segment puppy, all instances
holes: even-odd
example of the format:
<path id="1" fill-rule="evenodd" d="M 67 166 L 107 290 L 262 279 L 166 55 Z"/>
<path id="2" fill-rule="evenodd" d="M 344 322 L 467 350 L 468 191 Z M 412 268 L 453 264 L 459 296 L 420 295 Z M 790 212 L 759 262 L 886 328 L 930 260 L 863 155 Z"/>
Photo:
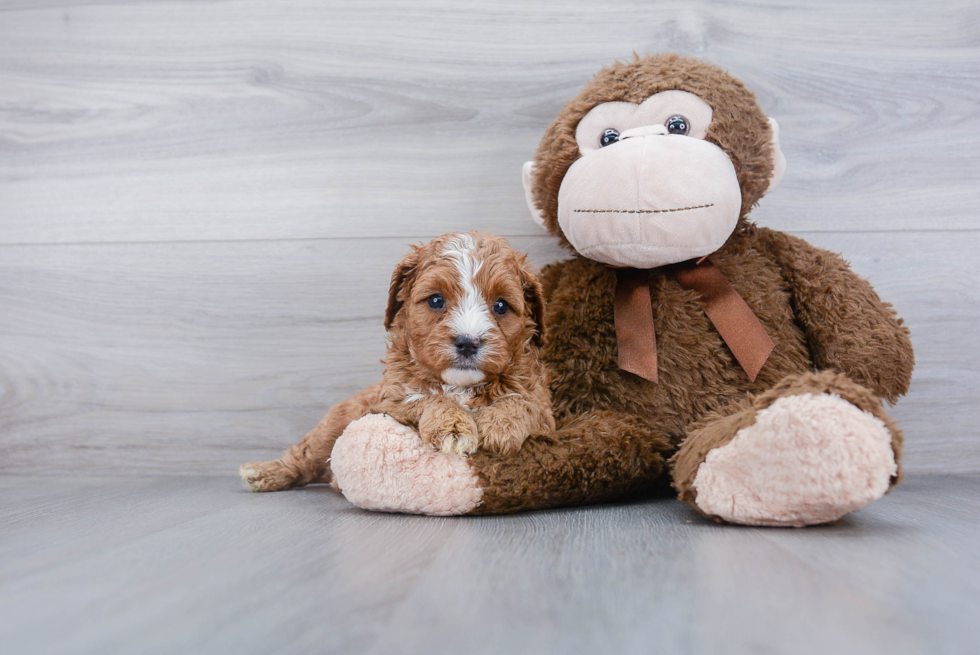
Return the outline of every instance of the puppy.
<path id="1" fill-rule="evenodd" d="M 523 256 L 512 249 L 507 240 L 482 232 L 447 234 L 412 249 L 392 274 L 385 320 L 388 344 L 383 381 L 336 405 L 302 441 L 288 449 L 278 461 L 245 463 L 239 471 L 244 484 L 253 491 L 274 491 L 331 480 L 328 462 L 334 443 L 350 422 L 370 413 L 384 413 L 417 430 L 423 441 L 445 452 L 466 456 L 481 447 L 505 455 L 518 451 L 529 434 L 553 432 L 555 426 L 545 366 L 539 361 L 544 303 L 541 286 Z"/>

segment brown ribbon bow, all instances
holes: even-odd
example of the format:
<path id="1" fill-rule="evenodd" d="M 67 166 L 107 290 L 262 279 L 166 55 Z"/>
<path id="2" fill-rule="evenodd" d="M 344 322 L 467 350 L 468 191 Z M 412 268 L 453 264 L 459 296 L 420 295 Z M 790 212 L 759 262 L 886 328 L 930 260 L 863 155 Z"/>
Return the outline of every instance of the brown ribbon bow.
<path id="1" fill-rule="evenodd" d="M 751 381 L 755 379 L 775 346 L 761 323 L 738 293 L 711 262 L 704 258 L 700 260 L 692 260 L 670 267 L 670 271 L 683 289 L 698 292 L 700 305 Z M 619 352 L 619 367 L 653 382 L 658 382 L 657 361 L 657 349 L 647 271 L 638 269 L 621 269 L 617 271 L 618 279 L 614 304 L 614 316 Z"/>

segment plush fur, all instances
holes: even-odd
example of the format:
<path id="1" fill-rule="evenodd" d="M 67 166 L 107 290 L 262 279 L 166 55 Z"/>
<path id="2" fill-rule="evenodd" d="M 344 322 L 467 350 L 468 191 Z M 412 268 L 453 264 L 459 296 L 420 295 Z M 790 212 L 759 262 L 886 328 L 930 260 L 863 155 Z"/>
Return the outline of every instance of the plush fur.
<path id="1" fill-rule="evenodd" d="M 482 493 L 476 477 L 461 457 L 447 457 L 423 444 L 414 430 L 385 415 L 374 414 L 357 419 L 346 428 L 346 439 L 338 440 L 332 455 L 337 461 L 357 465 L 333 467 L 334 485 L 352 502 L 365 509 L 436 515 L 451 515 L 468 513 L 480 504 Z M 385 476 L 385 463 L 399 467 L 406 474 L 401 476 Z"/>
<path id="2" fill-rule="evenodd" d="M 803 393 L 779 398 L 770 406 L 758 412 L 752 425 L 740 429 L 726 445 L 712 449 L 698 468 L 692 485 L 696 492 L 696 505 L 703 513 L 733 522 L 758 525 L 782 525 L 797 526 L 832 521 L 884 495 L 897 471 L 890 433 L 884 422 L 836 395 Z M 794 463 L 801 460 L 805 463 L 801 468 Z"/>
<path id="3" fill-rule="evenodd" d="M 696 292 L 683 289 L 666 266 L 643 272 L 649 285 L 658 350 L 659 380 L 656 384 L 619 369 L 613 303 L 618 275 L 610 267 L 578 255 L 545 268 L 542 275 L 549 335 L 541 354 L 550 374 L 557 430 L 529 438 L 513 456 L 503 458 L 482 450 L 467 459 L 466 483 L 482 495 L 473 513 L 499 513 L 604 501 L 662 491 L 673 485 L 682 500 L 714 519 L 765 525 L 805 525 L 832 520 L 869 502 L 900 479 L 901 433 L 884 412 L 880 398 L 893 403 L 908 390 L 914 361 L 908 330 L 866 281 L 855 275 L 838 255 L 814 247 L 801 239 L 751 224 L 745 215 L 768 189 L 775 162 L 771 127 L 748 89 L 716 66 L 673 54 L 639 58 L 604 69 L 564 108 L 546 132 L 536 154 L 530 194 L 551 233 L 569 248 L 557 220 L 558 192 L 568 167 L 581 155 L 574 137 L 578 121 L 598 103 L 613 101 L 640 102 L 660 91 L 679 90 L 696 94 L 710 105 L 714 116 L 705 137 L 731 157 L 742 192 L 741 216 L 733 233 L 711 259 L 757 317 L 776 346 L 755 380 L 750 381 L 702 309 Z M 403 488 L 430 475 L 427 467 L 380 464 L 378 474 Z M 391 496 L 382 504 L 394 511 L 413 511 L 419 504 Z M 368 464 L 354 456 L 333 461 L 336 469 L 354 469 Z M 350 434 L 352 443 L 369 437 Z M 434 475 L 433 487 L 446 486 Z"/>
<path id="4" fill-rule="evenodd" d="M 469 455 L 480 447 L 503 456 L 517 451 L 529 434 L 554 431 L 547 373 L 538 356 L 543 333 L 543 289 L 524 257 L 513 250 L 505 239 L 473 232 L 444 235 L 424 245 L 414 247 L 393 272 L 384 324 L 389 334 L 384 381 L 335 406 L 313 431 L 276 461 L 243 464 L 240 475 L 247 487 L 256 491 L 274 491 L 330 479 L 327 463 L 337 438 L 352 421 L 368 414 L 384 414 L 417 431 L 423 443 L 452 455 Z M 455 470 L 459 465 L 445 465 L 444 470 Z"/>
<path id="5" fill-rule="evenodd" d="M 515 457 L 505 462 L 477 456 L 472 463 L 483 481 L 483 512 L 526 510 L 528 498 L 536 499 L 535 507 L 551 505 L 548 499 L 559 497 L 570 503 L 600 502 L 629 493 L 647 493 L 662 489 L 669 459 L 678 451 L 673 479 L 682 499 L 696 505 L 692 477 L 711 448 L 723 445 L 752 420 L 717 425 L 718 436 L 699 449 L 698 432 L 744 409 L 747 402 L 773 402 L 775 398 L 809 392 L 834 392 L 884 421 L 892 434 L 896 462 L 900 456 L 901 434 L 883 412 L 878 397 L 895 400 L 907 390 L 914 360 L 907 332 L 888 305 L 880 301 L 869 284 L 850 271 L 839 257 L 788 235 L 748 225 L 711 258 L 753 310 L 777 345 L 754 383 L 750 383 L 691 292 L 683 290 L 664 269 L 649 271 L 660 366 L 660 383 L 654 384 L 618 369 L 613 304 L 616 274 L 604 265 L 580 257 L 546 267 L 543 274 L 550 337 L 542 355 L 550 370 L 558 432 L 547 440 L 531 439 Z M 816 368 L 832 369 L 818 375 L 811 372 Z"/>

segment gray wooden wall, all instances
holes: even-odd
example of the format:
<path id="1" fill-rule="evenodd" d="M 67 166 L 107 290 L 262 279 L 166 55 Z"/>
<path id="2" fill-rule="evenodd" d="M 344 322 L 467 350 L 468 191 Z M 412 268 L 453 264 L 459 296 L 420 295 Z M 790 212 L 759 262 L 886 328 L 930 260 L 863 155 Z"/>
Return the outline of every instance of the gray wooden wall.
<path id="1" fill-rule="evenodd" d="M 553 115 L 599 67 L 635 52 L 675 51 L 707 58 L 742 78 L 781 125 L 788 170 L 782 186 L 752 214 L 758 223 L 789 231 L 843 254 L 908 319 L 919 359 L 911 393 L 893 411 L 907 432 L 909 471 L 978 471 L 980 463 L 976 410 L 980 396 L 980 273 L 980 6 L 975 2 L 576 2 L 371 1 L 355 2 L 9 0 L 0 2 L 0 472 L 231 474 L 241 460 L 272 457 L 311 427 L 330 404 L 377 379 L 383 350 L 382 316 L 388 275 L 408 244 L 455 229 L 486 229 L 507 236 L 541 265 L 562 254 L 530 220 L 524 206 L 519 172 Z"/>

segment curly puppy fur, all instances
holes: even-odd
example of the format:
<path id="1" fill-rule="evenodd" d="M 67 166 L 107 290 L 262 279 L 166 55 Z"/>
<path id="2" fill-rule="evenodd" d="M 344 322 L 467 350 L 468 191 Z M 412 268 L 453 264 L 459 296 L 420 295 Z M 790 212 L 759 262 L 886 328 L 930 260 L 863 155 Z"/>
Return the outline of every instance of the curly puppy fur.
<path id="1" fill-rule="evenodd" d="M 239 472 L 247 487 L 256 491 L 275 491 L 331 479 L 327 464 L 335 441 L 351 422 L 369 413 L 385 414 L 418 431 L 422 441 L 448 453 L 468 456 L 479 447 L 504 456 L 518 451 L 529 434 L 547 434 L 555 429 L 546 371 L 538 356 L 543 334 L 543 291 L 524 255 L 515 252 L 505 239 L 475 232 L 444 235 L 411 250 L 393 272 L 385 318 L 388 340 L 384 381 L 333 407 L 320 424 L 276 461 L 244 464 Z"/>

